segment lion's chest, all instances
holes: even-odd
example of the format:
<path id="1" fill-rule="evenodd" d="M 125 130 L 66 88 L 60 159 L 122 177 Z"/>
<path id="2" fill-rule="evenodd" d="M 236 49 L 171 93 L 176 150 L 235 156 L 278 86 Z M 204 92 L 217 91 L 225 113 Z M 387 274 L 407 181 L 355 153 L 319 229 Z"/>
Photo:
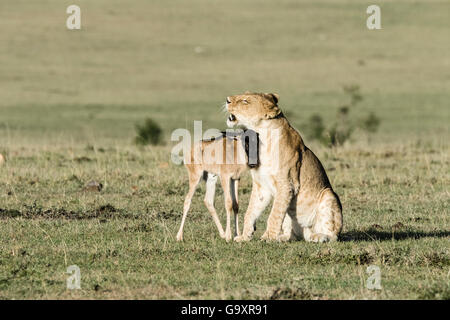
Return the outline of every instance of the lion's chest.
<path id="1" fill-rule="evenodd" d="M 262 167 L 259 168 L 255 170 L 251 170 L 252 172 L 252 178 L 264 191 L 268 192 L 272 195 L 275 195 L 276 191 L 276 182 L 275 177 L 271 172 L 271 171 L 266 168 Z"/>

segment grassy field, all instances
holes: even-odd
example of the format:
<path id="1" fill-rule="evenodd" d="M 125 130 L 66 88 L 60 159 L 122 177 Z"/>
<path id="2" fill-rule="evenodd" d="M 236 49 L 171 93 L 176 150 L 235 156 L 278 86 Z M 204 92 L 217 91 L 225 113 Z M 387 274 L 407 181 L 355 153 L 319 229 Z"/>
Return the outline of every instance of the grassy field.
<path id="1" fill-rule="evenodd" d="M 54 0 L 1 0 L 0 11 L 0 152 L 7 160 L 0 168 L 0 299 L 78 299 L 82 298 L 193 299 L 450 299 L 450 53 L 450 4 L 446 1 L 378 1 L 382 11 L 382 30 L 369 31 L 366 27 L 366 9 L 372 1 L 207 1 L 81 0 L 82 30 L 70 31 L 65 28 L 67 2 Z M 320 113 L 327 122 L 333 119 L 338 106 L 347 101 L 341 87 L 354 84 L 360 86 L 363 99 L 353 112 L 356 119 L 372 110 L 381 120 L 379 131 L 371 136 L 358 131 L 347 144 L 334 149 L 327 149 L 305 136 L 306 143 L 320 158 L 344 206 L 344 228 L 340 242 L 328 244 L 291 243 L 264 243 L 257 240 L 265 228 L 266 212 L 259 220 L 254 240 L 248 243 L 226 243 L 220 237 L 203 203 L 204 184 L 198 189 L 185 230 L 185 241 L 177 244 L 175 237 L 181 218 L 183 202 L 188 185 L 185 169 L 170 162 L 170 134 L 174 128 L 193 129 L 193 120 L 203 120 L 203 128 L 225 128 L 225 115 L 220 108 L 226 96 L 248 90 L 280 93 L 280 105 L 299 132 L 311 113 Z M 164 129 L 164 145 L 140 148 L 134 145 L 135 125 L 148 116 L 158 121 Z M 81 271 L 81 290 L 66 290 L 67 266 L 78 265 Z M 381 290 L 366 289 L 368 265 L 377 265 L 381 271 Z M 246 175 L 240 187 L 241 212 L 245 211 L 251 191 L 251 178 Z M 91 179 L 103 184 L 101 192 L 84 190 Z M 225 218 L 221 190 L 217 195 L 217 209 Z"/>

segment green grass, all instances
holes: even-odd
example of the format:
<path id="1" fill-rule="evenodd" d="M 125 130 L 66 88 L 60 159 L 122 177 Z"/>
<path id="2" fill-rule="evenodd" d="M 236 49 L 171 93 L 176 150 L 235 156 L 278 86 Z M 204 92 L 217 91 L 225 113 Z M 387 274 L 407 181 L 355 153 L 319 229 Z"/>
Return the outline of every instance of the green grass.
<path id="1" fill-rule="evenodd" d="M 6 0 L 0 4 L 0 150 L 7 160 L 0 170 L 0 299 L 138 298 L 215 298 L 352 299 L 449 299 L 450 181 L 450 123 L 449 24 L 449 4 L 444 1 L 380 1 L 383 31 L 368 31 L 365 26 L 367 1 L 204 1 L 78 1 L 82 11 L 82 31 L 65 30 L 66 4 L 55 0 L 29 2 Z M 322 115 L 325 121 L 332 120 L 338 106 L 347 100 L 341 86 L 359 84 L 364 99 L 351 113 L 358 117 L 372 110 L 381 120 L 379 131 L 370 137 L 358 131 L 346 145 L 330 150 L 304 139 L 323 163 L 344 207 L 344 228 L 340 243 L 316 244 L 302 242 L 264 243 L 258 240 L 264 231 L 267 211 L 258 222 L 254 240 L 248 243 L 225 243 L 220 237 L 203 203 L 204 184 L 197 191 L 187 222 L 183 244 L 175 241 L 188 184 L 185 169 L 170 162 L 170 133 L 176 128 L 193 129 L 193 120 L 203 120 L 203 128 L 225 128 L 225 115 L 219 110 L 226 96 L 248 90 L 280 93 L 280 104 L 290 120 L 302 133 L 302 125 L 314 112 Z M 163 129 L 164 146 L 139 147 L 134 144 L 135 125 L 147 117 L 157 120 Z M 81 268 L 81 290 L 66 290 L 66 267 L 75 264 Z M 366 285 L 368 265 L 380 266 L 382 290 L 368 290 Z M 247 174 L 240 185 L 241 213 L 245 211 L 251 191 L 251 179 Z M 85 191 L 84 186 L 93 179 L 104 186 L 100 192 Z M 218 191 L 216 207 L 224 219 L 222 192 Z"/>

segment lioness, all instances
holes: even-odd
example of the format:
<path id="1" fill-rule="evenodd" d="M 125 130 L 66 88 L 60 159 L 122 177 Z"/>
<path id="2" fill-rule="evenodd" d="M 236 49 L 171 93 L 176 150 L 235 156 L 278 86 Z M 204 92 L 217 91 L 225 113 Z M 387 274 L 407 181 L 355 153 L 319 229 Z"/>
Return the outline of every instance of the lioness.
<path id="1" fill-rule="evenodd" d="M 298 131 L 293 128 L 283 114 L 277 104 L 279 99 L 278 94 L 253 93 L 246 92 L 245 94 L 230 96 L 226 98 L 226 109 L 230 114 L 226 124 L 231 127 L 239 124 L 257 132 L 260 140 L 260 167 L 251 170 L 253 181 L 252 191 L 248 208 L 244 218 L 244 226 L 242 234 L 236 237 L 234 241 L 246 241 L 250 240 L 254 231 L 255 222 L 273 198 L 274 202 L 267 223 L 267 228 L 261 239 L 266 240 L 288 240 L 302 237 L 307 241 L 317 242 L 336 241 L 342 228 L 342 208 L 339 198 L 332 188 L 322 164 L 312 151 L 306 147 Z"/>

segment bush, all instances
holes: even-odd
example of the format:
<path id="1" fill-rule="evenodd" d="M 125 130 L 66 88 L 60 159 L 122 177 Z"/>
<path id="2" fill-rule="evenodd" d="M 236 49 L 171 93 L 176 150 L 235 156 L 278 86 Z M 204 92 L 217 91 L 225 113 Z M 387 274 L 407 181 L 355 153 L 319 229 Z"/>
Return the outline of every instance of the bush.
<path id="1" fill-rule="evenodd" d="M 366 118 L 362 120 L 362 123 L 361 127 L 365 130 L 372 133 L 377 131 L 380 123 L 380 120 L 372 111 Z"/>
<path id="2" fill-rule="evenodd" d="M 359 125 L 355 125 L 350 118 L 350 112 L 363 98 L 358 85 L 352 85 L 348 86 L 344 86 L 343 89 L 344 93 L 349 96 L 349 103 L 339 107 L 338 110 L 335 122 L 328 127 L 325 126 L 322 117 L 318 114 L 313 114 L 309 119 L 308 123 L 304 124 L 305 135 L 314 140 L 317 140 L 328 147 L 332 147 L 343 144 L 345 141 L 349 140 L 352 134 L 355 130 L 358 127 L 370 133 L 376 132 L 380 123 L 380 119 L 372 112 L 365 118 L 359 121 Z"/>
<path id="3" fill-rule="evenodd" d="M 143 124 L 136 124 L 136 129 L 137 135 L 135 138 L 135 143 L 138 145 L 156 145 L 161 143 L 162 130 L 158 124 L 154 120 L 150 118 L 146 118 Z"/>

